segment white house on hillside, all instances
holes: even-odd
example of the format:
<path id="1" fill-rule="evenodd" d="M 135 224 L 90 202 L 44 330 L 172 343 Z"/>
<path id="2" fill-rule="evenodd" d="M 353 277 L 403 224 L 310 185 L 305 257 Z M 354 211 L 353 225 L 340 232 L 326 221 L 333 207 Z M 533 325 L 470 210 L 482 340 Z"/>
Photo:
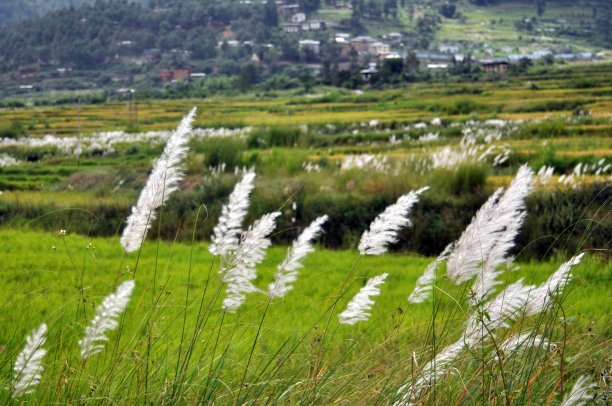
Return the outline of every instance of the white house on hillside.
<path id="1" fill-rule="evenodd" d="M 294 23 L 285 23 L 283 26 L 283 31 L 287 33 L 296 33 L 300 31 L 300 24 Z"/>
<path id="2" fill-rule="evenodd" d="M 323 22 L 319 20 L 312 20 L 302 23 L 302 30 L 307 31 L 317 31 L 321 30 L 325 28 L 325 26 Z"/>
<path id="3" fill-rule="evenodd" d="M 319 41 L 307 39 L 303 40 L 299 40 L 299 49 L 307 49 L 311 50 L 314 54 L 319 54 L 320 50 L 320 41 Z"/>
<path id="4" fill-rule="evenodd" d="M 296 13 L 291 16 L 291 22 L 297 24 L 302 23 L 306 21 L 306 17 L 305 13 Z"/>
<path id="5" fill-rule="evenodd" d="M 368 48 L 368 53 L 372 55 L 381 56 L 382 56 L 386 55 L 390 53 L 390 46 L 387 44 L 380 42 L 375 42 L 371 44 L 370 44 Z"/>

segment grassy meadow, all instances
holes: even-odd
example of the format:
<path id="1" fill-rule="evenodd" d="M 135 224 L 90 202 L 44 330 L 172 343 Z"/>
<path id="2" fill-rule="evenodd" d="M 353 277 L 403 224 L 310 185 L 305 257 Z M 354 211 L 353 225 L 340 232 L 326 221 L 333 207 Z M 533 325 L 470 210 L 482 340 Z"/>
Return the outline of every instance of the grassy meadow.
<path id="1" fill-rule="evenodd" d="M 408 254 L 358 258 L 358 252 L 320 250 L 309 257 L 293 292 L 283 299 L 269 302 L 264 295 L 252 294 L 238 314 L 224 314 L 220 307 L 220 285 L 206 244 L 146 243 L 139 254 L 125 255 L 116 239 L 5 230 L 0 233 L 3 248 L 2 285 L 2 370 L 8 379 L 12 361 L 33 324 L 44 318 L 50 329 L 46 369 L 40 389 L 31 399 L 38 403 L 107 403 L 143 403 L 147 397 L 154 404 L 197 403 L 211 397 L 223 404 L 250 402 L 311 403 L 326 404 L 351 401 L 360 404 L 387 403 L 399 383 L 415 370 L 411 353 L 424 354 L 455 340 L 465 319 L 467 304 L 463 302 L 466 286 L 455 286 L 440 275 L 440 294 L 434 302 L 407 306 L 406 298 L 429 259 Z M 611 332 L 609 319 L 612 308 L 608 299 L 612 293 L 611 264 L 597 253 L 574 270 L 574 278 L 549 322 L 534 317 L 505 329 L 500 338 L 530 326 L 568 344 L 564 351 L 568 378 L 605 366 Z M 84 364 L 78 357 L 78 341 L 97 304 L 123 278 L 135 278 L 137 287 L 117 333 L 112 334 L 104 353 Z M 371 321 L 354 326 L 339 325 L 330 308 L 340 292 L 337 308 L 342 309 L 367 278 L 386 271 L 390 275 L 373 310 Z M 201 301 L 211 308 L 198 336 L 192 364 L 186 372 L 191 383 L 173 396 L 178 360 L 194 330 Z M 504 275 L 504 284 L 523 278 L 529 283 L 542 283 L 562 261 L 554 261 L 519 263 L 520 270 Z M 258 267 L 257 285 L 265 288 L 286 250 L 279 247 L 270 250 L 264 263 Z M 248 357 L 259 329 L 259 335 L 242 394 L 238 393 Z M 551 370 L 559 369 L 559 351 L 544 351 Z M 558 382 L 548 381 L 536 390 L 555 392 Z M 478 402 L 480 392 L 473 388 L 464 401 Z M 338 290 L 352 268 L 347 290 Z M 526 389 L 517 384 L 517 404 Z M 291 388 L 290 395 L 281 400 L 281 395 Z M 207 283 L 211 266 L 214 274 Z M 432 318 L 432 304 L 437 312 Z"/>
<path id="2" fill-rule="evenodd" d="M 412 385 L 412 404 L 560 404 L 578 378 L 585 375 L 594 385 L 588 396 L 600 405 L 610 401 L 611 301 L 612 290 L 611 235 L 612 77 L 610 63 L 537 68 L 524 77 L 474 83 L 422 83 L 400 88 L 359 92 L 318 87 L 313 93 L 283 92 L 185 100 L 138 99 L 135 107 L 119 101 L 80 105 L 61 102 L 67 95 L 19 100 L 25 107 L 0 109 L 0 359 L 0 404 L 220 404 L 405 405 L 400 388 Z M 478 210 L 498 187 L 507 187 L 525 163 L 537 173 L 533 191 L 525 200 L 527 216 L 507 257 L 516 259 L 514 265 L 502 265 L 496 293 L 522 279 L 523 284 L 541 286 L 566 260 L 580 252 L 587 253 L 561 294 L 546 293 L 551 307 L 530 317 L 520 308 L 493 331 L 485 331 L 491 317 L 484 301 L 476 301 L 471 283 L 454 284 L 443 265 L 436 271 L 430 300 L 412 305 L 406 301 L 424 270 L 448 244 L 458 239 Z M 208 252 L 211 235 L 234 186 L 251 167 L 258 174 L 243 228 L 265 213 L 280 211 L 271 246 L 252 283 L 265 290 L 292 242 L 313 219 L 326 213 L 330 218 L 289 294 L 278 300 L 253 291 L 235 314 L 221 309 L 225 286 L 218 277 L 219 259 Z M 192 106 L 199 107 L 179 189 L 164 203 L 140 250 L 126 254 L 119 241 L 125 222 L 173 129 Z M 399 232 L 387 255 L 361 257 L 355 248 L 371 221 L 404 193 L 429 185 L 409 215 L 412 224 Z M 82 361 L 78 344 L 101 302 L 124 281 L 135 279 L 135 291 L 100 353 Z M 41 381 L 32 394 L 12 399 L 14 365 L 29 333 L 43 321 L 49 326 Z M 366 322 L 351 325 L 339 324 L 338 315 L 370 277 L 389 274 Z M 467 320 L 477 316 L 486 343 L 469 346 L 451 364 L 436 368 L 438 355 L 463 336 Z M 543 340 L 516 351 L 500 349 L 505 339 L 527 331 Z M 420 379 L 431 379 L 421 391 L 416 386 Z"/>

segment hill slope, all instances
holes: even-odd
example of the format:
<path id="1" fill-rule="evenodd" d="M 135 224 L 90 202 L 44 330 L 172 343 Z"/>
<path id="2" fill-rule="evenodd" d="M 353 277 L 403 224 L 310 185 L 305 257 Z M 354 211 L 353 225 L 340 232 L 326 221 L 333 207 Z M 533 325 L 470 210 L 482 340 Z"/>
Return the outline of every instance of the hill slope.
<path id="1" fill-rule="evenodd" d="M 53 11 L 70 7 L 77 7 L 84 4 L 93 4 L 96 0 L 3 0 L 0 4 L 0 27 L 31 19 L 45 15 Z M 131 0 L 145 4 L 147 0 Z"/>

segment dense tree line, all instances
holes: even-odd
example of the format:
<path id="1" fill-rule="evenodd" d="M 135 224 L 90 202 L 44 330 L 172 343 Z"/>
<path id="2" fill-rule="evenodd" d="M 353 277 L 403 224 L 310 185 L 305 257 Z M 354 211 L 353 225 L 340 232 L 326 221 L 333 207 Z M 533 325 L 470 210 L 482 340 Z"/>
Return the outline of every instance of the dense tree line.
<path id="1" fill-rule="evenodd" d="M 75 7 L 84 4 L 93 4 L 96 0 L 2 0 L 0 3 L 0 26 L 5 26 L 25 20 L 41 16 L 53 11 L 69 7 Z M 146 5 L 148 0 L 129 0 Z"/>
<path id="2" fill-rule="evenodd" d="M 172 1 L 166 0 L 152 0 L 149 7 L 123 0 L 98 1 L 94 3 L 53 12 L 37 19 L 35 24 L 28 21 L 0 29 L 0 69 L 7 70 L 34 64 L 50 64 L 81 68 L 92 68 L 104 63 L 109 63 L 122 54 L 138 55 L 148 49 L 157 49 L 162 53 L 172 50 L 189 51 L 193 59 L 204 60 L 215 57 L 219 33 L 226 27 L 230 27 L 238 40 L 261 43 L 281 40 L 277 27 L 278 17 L 269 5 L 242 5 L 232 0 L 199 1 L 195 0 Z M 233 55 L 239 57 L 251 56 L 252 52 L 247 55 Z M 232 56 L 230 51 L 225 56 Z"/>

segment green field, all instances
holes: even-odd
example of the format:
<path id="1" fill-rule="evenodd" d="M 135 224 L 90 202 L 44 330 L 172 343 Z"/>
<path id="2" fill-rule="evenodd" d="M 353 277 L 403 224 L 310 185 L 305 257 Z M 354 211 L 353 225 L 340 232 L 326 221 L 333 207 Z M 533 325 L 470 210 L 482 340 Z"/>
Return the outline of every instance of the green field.
<path id="1" fill-rule="evenodd" d="M 264 295 L 252 294 L 238 314 L 226 314 L 220 329 L 222 313 L 216 292 L 221 285 L 214 270 L 207 288 L 206 283 L 213 261 L 204 244 L 147 243 L 139 254 L 125 256 L 116 239 L 87 238 L 80 236 L 5 230 L 0 233 L 3 255 L 1 270 L 3 288 L 0 298 L 2 309 L 0 342 L 3 346 L 2 376 L 8 380 L 10 367 L 24 337 L 34 326 L 43 321 L 49 324 L 49 353 L 41 388 L 32 399 L 42 403 L 79 401 L 98 403 L 109 397 L 116 403 L 142 402 L 145 396 L 143 378 L 148 365 L 149 399 L 155 403 L 172 403 L 170 397 L 183 326 L 191 337 L 202 294 L 206 291 L 204 303 L 212 308 L 199 337 L 182 402 L 194 402 L 205 383 L 212 396 L 223 404 L 235 402 L 245 364 L 262 316 L 266 314 L 247 376 L 244 396 L 254 396 L 258 391 L 256 382 L 267 382 L 266 395 L 277 396 L 294 384 L 298 385 L 289 397 L 301 403 L 313 396 L 311 384 L 320 385 L 316 400 L 325 403 L 352 401 L 365 405 L 378 392 L 378 401 L 384 404 L 399 381 L 409 374 L 412 350 L 420 354 L 432 345 L 432 304 L 407 305 L 406 298 L 429 259 L 403 254 L 359 259 L 356 251 L 317 251 L 308 258 L 293 291 L 285 299 L 268 303 Z M 534 326 L 559 340 L 568 339 L 564 357 L 581 359 L 567 364 L 568 377 L 583 373 L 587 359 L 600 366 L 609 347 L 611 305 L 607 299 L 612 292 L 611 264 L 595 256 L 576 269 L 574 279 L 563 298 L 563 311 L 568 323 L 553 320 L 551 326 L 536 318 L 523 321 L 502 333 L 502 338 L 515 330 Z M 112 333 L 105 352 L 86 364 L 79 363 L 77 342 L 98 303 L 121 280 L 135 277 L 137 288 L 118 333 Z M 368 277 L 387 271 L 390 275 L 373 310 L 370 322 L 354 326 L 339 326 L 330 306 L 350 272 L 346 293 L 338 302 L 336 314 Z M 439 284 L 441 294 L 436 300 L 437 347 L 452 342 L 461 330 L 467 308 L 464 287 L 456 287 L 442 279 Z M 503 276 L 507 283 L 522 277 L 529 283 L 541 283 L 559 265 L 559 260 L 541 263 L 521 263 L 519 271 Z M 285 253 L 284 248 L 271 249 L 260 268 L 256 285 L 265 287 Z M 217 359 L 212 354 L 212 339 L 220 332 L 223 345 L 217 349 Z M 308 377 L 308 367 L 320 361 L 319 378 Z M 266 363 L 273 359 L 277 363 L 286 356 L 287 360 L 277 370 Z M 317 344 L 325 329 L 326 333 L 324 352 Z M 206 382 L 212 360 L 214 381 Z M 540 390 L 553 390 L 547 381 Z M 353 375 L 343 375 L 346 368 L 353 369 Z M 387 381 L 389 371 L 399 374 Z M 216 376 L 215 369 L 221 361 L 223 366 Z"/>

